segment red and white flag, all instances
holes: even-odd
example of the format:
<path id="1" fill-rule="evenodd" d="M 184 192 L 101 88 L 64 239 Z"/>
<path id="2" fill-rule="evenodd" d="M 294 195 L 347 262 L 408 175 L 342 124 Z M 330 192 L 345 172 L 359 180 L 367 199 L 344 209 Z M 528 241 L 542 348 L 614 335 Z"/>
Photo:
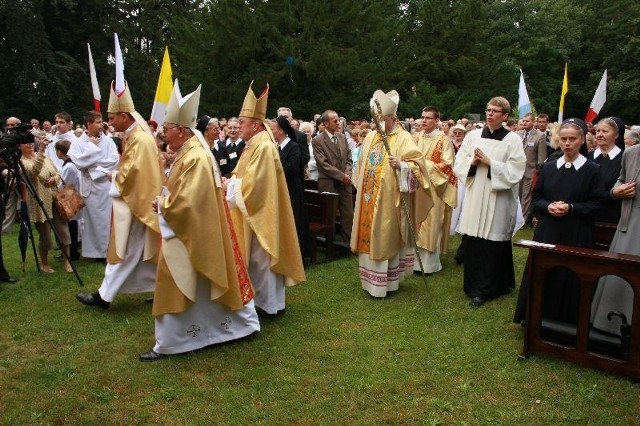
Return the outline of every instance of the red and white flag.
<path id="1" fill-rule="evenodd" d="M 87 43 L 88 50 L 89 66 L 91 83 L 93 95 L 93 100 L 94 110 L 101 113 L 101 105 L 100 107 L 101 96 L 98 83 L 95 69 L 91 51 L 89 43 Z"/>
<path id="2" fill-rule="evenodd" d="M 592 122 L 598 115 L 602 107 L 606 101 L 607 77 L 607 70 L 605 70 L 603 74 L 602 78 L 598 86 L 595 94 L 585 118 L 585 122 Z"/>
<path id="3" fill-rule="evenodd" d="M 124 68 L 123 58 L 122 53 L 120 46 L 118 37 L 116 33 L 114 33 L 115 55 L 115 59 L 116 77 L 115 82 L 114 91 L 117 96 L 121 96 L 125 89 Z"/>

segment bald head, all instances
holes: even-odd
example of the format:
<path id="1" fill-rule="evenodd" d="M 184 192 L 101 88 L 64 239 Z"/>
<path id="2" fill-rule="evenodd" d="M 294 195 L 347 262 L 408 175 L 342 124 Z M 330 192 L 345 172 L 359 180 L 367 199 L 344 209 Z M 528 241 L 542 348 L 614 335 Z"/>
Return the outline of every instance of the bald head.
<path id="1" fill-rule="evenodd" d="M 7 128 L 13 128 L 21 124 L 21 122 L 18 118 L 14 117 L 10 117 L 6 119 L 5 126 Z"/>

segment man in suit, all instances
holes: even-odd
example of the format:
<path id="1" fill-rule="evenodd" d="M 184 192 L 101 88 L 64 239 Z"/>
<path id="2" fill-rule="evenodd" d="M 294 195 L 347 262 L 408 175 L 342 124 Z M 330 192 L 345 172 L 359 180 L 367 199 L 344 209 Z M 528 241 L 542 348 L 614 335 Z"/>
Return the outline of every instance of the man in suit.
<path id="1" fill-rule="evenodd" d="M 205 140 L 209 146 L 214 157 L 217 163 L 221 173 L 224 177 L 228 177 L 233 169 L 229 169 L 229 164 L 230 160 L 229 155 L 227 152 L 225 143 L 219 140 L 218 137 L 220 128 L 218 118 L 211 118 L 206 115 L 199 119 L 195 129 L 199 130 L 202 133 Z"/>
<path id="2" fill-rule="evenodd" d="M 226 130 L 227 138 L 224 143 L 227 157 L 227 173 L 223 173 L 224 177 L 229 178 L 237 163 L 241 156 L 246 145 L 240 136 L 240 127 L 238 117 L 232 117 L 227 122 Z"/>
<path id="3" fill-rule="evenodd" d="M 519 194 L 523 216 L 528 223 L 530 222 L 529 215 L 532 191 L 532 184 L 534 173 L 538 167 L 544 162 L 547 156 L 546 141 L 546 135 L 534 127 L 534 114 L 528 113 L 521 120 L 523 129 L 516 133 L 522 138 L 524 151 L 526 158 L 526 166 L 524 174 L 519 187 Z"/>
<path id="4" fill-rule="evenodd" d="M 321 115 L 325 130 L 314 137 L 312 141 L 313 150 L 318 170 L 318 191 L 323 192 L 332 192 L 340 194 L 339 205 L 340 219 L 342 227 L 341 234 L 345 242 L 350 242 L 353 222 L 353 206 L 351 177 L 352 173 L 352 156 L 344 134 L 338 132 L 340 127 L 338 114 L 332 110 L 327 110 Z"/>
<path id="5" fill-rule="evenodd" d="M 547 157 L 554 152 L 554 148 L 550 146 L 549 131 L 548 133 L 549 116 L 545 113 L 540 113 L 537 117 L 536 128 L 540 131 L 545 134 L 545 141 L 547 152 Z"/>

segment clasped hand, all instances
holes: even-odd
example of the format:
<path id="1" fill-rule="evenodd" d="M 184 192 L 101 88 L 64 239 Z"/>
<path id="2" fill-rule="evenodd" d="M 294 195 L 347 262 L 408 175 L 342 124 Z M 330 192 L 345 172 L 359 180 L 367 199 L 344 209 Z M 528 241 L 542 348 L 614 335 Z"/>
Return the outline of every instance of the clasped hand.
<path id="1" fill-rule="evenodd" d="M 565 202 L 561 201 L 557 201 L 549 204 L 547 208 L 548 211 L 551 216 L 560 217 L 561 217 L 565 215 L 569 212 L 570 205 Z"/>
<path id="2" fill-rule="evenodd" d="M 473 154 L 473 158 L 471 164 L 476 167 L 479 163 L 482 163 L 488 166 L 490 166 L 491 161 L 490 157 L 485 154 L 480 148 L 476 148 Z"/>

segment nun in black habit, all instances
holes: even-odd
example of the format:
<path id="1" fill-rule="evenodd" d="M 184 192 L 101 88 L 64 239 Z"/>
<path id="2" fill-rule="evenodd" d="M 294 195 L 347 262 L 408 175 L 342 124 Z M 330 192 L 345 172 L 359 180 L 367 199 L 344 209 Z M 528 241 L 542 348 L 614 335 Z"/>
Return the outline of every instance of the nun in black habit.
<path id="1" fill-rule="evenodd" d="M 599 172 L 600 166 L 586 158 L 586 137 L 587 127 L 583 120 L 572 118 L 564 121 L 560 127 L 560 146 L 564 154 L 556 160 L 546 162 L 542 168 L 532 195 L 532 207 L 540 219 L 534 231 L 533 239 L 538 242 L 590 248 L 593 246 L 594 216 L 602 208 L 600 197 L 603 190 Z M 549 273 L 545 280 L 542 313 L 545 318 L 576 324 L 577 320 L 580 293 L 579 284 L 567 270 L 558 270 Z M 525 318 L 528 284 L 528 264 L 521 285 L 513 322 L 521 323 Z"/>
<path id="2" fill-rule="evenodd" d="M 596 126 L 596 139 L 597 147 L 593 152 L 589 153 L 589 159 L 597 163 L 600 167 L 600 179 L 603 185 L 600 195 L 603 206 L 602 210 L 595 216 L 595 221 L 600 222 L 605 222 L 617 224 L 620 218 L 621 200 L 613 198 L 610 193 L 620 174 L 623 154 L 625 148 L 624 139 L 624 133 L 625 129 L 623 120 L 617 117 L 608 117 L 599 121 Z"/>
<path id="3" fill-rule="evenodd" d="M 281 140 L 277 140 L 280 157 L 286 180 L 292 208 L 302 257 L 304 259 L 309 256 L 309 240 L 310 236 L 304 196 L 304 187 L 302 171 L 304 167 L 300 147 L 296 141 L 296 133 L 286 117 L 282 116 L 278 116 L 275 120 L 276 125 L 285 133 L 285 139 L 291 139 L 286 144 Z"/>

